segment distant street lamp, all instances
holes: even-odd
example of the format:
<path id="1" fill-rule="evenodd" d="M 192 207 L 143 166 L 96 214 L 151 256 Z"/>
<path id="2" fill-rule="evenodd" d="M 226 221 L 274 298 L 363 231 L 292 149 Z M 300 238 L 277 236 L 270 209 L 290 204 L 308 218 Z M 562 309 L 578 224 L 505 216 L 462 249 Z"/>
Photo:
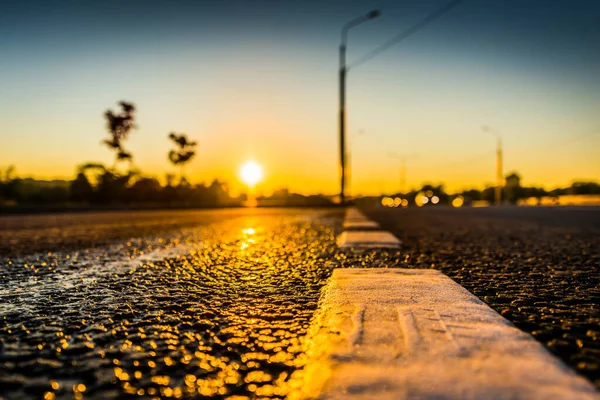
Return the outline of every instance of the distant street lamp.
<path id="1" fill-rule="evenodd" d="M 502 143 L 500 133 L 492 129 L 488 126 L 483 126 L 482 129 L 484 132 L 488 132 L 496 136 L 496 176 L 495 199 L 495 204 L 500 205 L 502 201 L 503 172 L 503 164 Z"/>
<path id="2" fill-rule="evenodd" d="M 406 186 L 406 160 L 409 159 L 418 157 L 418 154 L 400 155 L 391 151 L 388 155 L 390 158 L 399 159 L 400 161 L 400 193 L 405 194 L 407 189 Z"/>
<path id="3" fill-rule="evenodd" d="M 376 18 L 382 14 L 379 10 L 373 10 L 366 14 L 348 22 L 343 26 L 341 34 L 341 43 L 339 49 L 339 119 L 340 141 L 340 165 L 341 185 L 340 196 L 341 204 L 345 204 L 346 169 L 346 140 L 345 136 L 346 122 L 345 106 L 346 86 L 346 75 L 347 73 L 346 60 L 347 38 L 349 29 L 360 24 Z"/>

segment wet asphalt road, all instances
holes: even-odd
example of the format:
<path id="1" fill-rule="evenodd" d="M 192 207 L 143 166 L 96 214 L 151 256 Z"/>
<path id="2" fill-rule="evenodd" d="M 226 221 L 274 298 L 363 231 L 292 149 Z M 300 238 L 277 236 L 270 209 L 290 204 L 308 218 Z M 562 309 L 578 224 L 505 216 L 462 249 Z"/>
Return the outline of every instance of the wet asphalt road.
<path id="1" fill-rule="evenodd" d="M 302 344 L 322 288 L 334 267 L 376 267 L 439 268 L 550 348 L 572 366 L 598 383 L 600 336 L 598 307 L 600 254 L 598 244 L 600 228 L 598 209 L 442 209 L 374 210 L 364 211 L 405 242 L 401 250 L 343 253 L 336 248 L 335 235 L 341 231 L 342 209 L 157 211 L 0 217 L 0 398 L 118 398 L 134 397 L 281 398 L 287 393 L 290 376 L 303 366 Z"/>
<path id="2" fill-rule="evenodd" d="M 302 363 L 302 340 L 317 304 L 320 290 L 334 267 L 336 230 L 340 227 L 343 210 L 241 210 L 121 213 L 32 217 L 21 225 L 13 219 L 2 221 L 4 238 L 14 237 L 14 257 L 4 245 L 6 255 L 0 264 L 0 396 L 7 398 L 70 398 L 91 397 L 100 399 L 144 396 L 179 397 L 199 396 L 238 399 L 250 397 L 279 398 L 287 394 L 289 377 Z M 33 235 L 31 248 L 38 253 L 27 256 L 29 244 L 28 235 Z M 164 220 L 178 229 L 167 233 Z M 59 240 L 49 232 L 60 233 Z"/>

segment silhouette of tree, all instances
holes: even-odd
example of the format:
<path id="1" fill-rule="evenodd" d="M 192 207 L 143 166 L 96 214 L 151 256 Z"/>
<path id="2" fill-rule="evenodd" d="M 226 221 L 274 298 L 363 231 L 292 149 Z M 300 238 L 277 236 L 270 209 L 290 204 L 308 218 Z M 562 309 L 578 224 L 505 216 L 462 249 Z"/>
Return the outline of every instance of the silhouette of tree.
<path id="1" fill-rule="evenodd" d="M 165 176 L 165 180 L 166 184 L 161 191 L 161 201 L 166 202 L 164 203 L 170 204 L 176 201 L 176 190 L 174 185 L 175 175 L 170 173 L 166 173 Z"/>
<path id="2" fill-rule="evenodd" d="M 14 174 L 15 168 L 14 166 L 8 166 L 4 172 L 0 171 L 0 205 L 4 199 L 14 199 L 18 182 L 17 180 L 13 178 Z"/>
<path id="3" fill-rule="evenodd" d="M 600 185 L 595 182 L 576 182 L 578 181 L 572 183 L 571 187 L 567 191 L 567 193 L 572 194 L 600 194 Z"/>
<path id="4" fill-rule="evenodd" d="M 217 179 L 215 179 L 208 188 L 210 194 L 214 197 L 216 206 L 225 203 L 229 197 L 229 189 L 227 184 Z"/>
<path id="5" fill-rule="evenodd" d="M 491 186 L 487 186 L 481 193 L 481 199 L 487 201 L 491 203 L 493 203 L 495 199 L 495 187 Z"/>
<path id="6" fill-rule="evenodd" d="M 118 161 L 126 161 L 124 160 L 131 161 L 132 159 L 132 155 L 131 153 L 126 151 L 121 148 L 117 153 L 116 157 Z"/>
<path id="7" fill-rule="evenodd" d="M 13 178 L 15 170 L 15 166 L 11 165 L 7 167 L 3 175 L 0 170 L 0 181 L 5 182 L 10 182 Z"/>
<path id="8" fill-rule="evenodd" d="M 77 174 L 83 173 L 84 175 L 93 187 L 97 185 L 100 181 L 102 175 L 107 172 L 107 168 L 103 164 L 99 163 L 88 162 L 77 167 Z"/>
<path id="9" fill-rule="evenodd" d="M 100 177 L 99 183 L 96 189 L 96 195 L 94 199 L 97 203 L 108 204 L 114 204 L 127 203 L 130 199 L 130 183 L 137 174 L 138 173 L 130 171 L 126 174 L 122 175 L 116 173 L 110 170 L 106 170 Z"/>
<path id="10" fill-rule="evenodd" d="M 110 138 L 102 141 L 110 150 L 115 151 L 115 167 L 118 162 L 123 161 L 132 161 L 132 154 L 124 149 L 123 143 L 131 132 L 136 127 L 135 122 L 135 108 L 134 104 L 123 101 L 120 101 L 121 113 L 115 113 L 110 109 L 106 111 L 104 115 L 106 119 L 106 125 Z"/>
<path id="11" fill-rule="evenodd" d="M 92 186 L 84 172 L 80 171 L 77 175 L 75 179 L 71 182 L 69 190 L 70 194 L 70 200 L 77 202 L 92 202 L 93 200 L 94 190 Z"/>
<path id="12" fill-rule="evenodd" d="M 476 189 L 470 189 L 462 192 L 462 196 L 466 198 L 467 199 L 477 201 L 482 200 L 482 192 Z"/>
<path id="13" fill-rule="evenodd" d="M 177 148 L 169 151 L 168 156 L 171 163 L 175 166 L 180 165 L 180 184 L 183 184 L 184 180 L 184 165 L 188 163 L 196 155 L 196 150 L 197 142 L 193 141 L 189 141 L 185 133 L 170 132 L 168 136 L 169 139 L 173 141 Z"/>
<path id="14" fill-rule="evenodd" d="M 130 188 L 131 196 L 131 200 L 136 203 L 155 203 L 161 201 L 161 192 L 162 188 L 159 182 L 154 178 L 142 177 L 135 182 Z"/>
<path id="15" fill-rule="evenodd" d="M 166 186 L 173 186 L 174 178 L 175 180 L 175 175 L 174 175 L 170 173 L 166 173 L 165 176 Z"/>
<path id="16" fill-rule="evenodd" d="M 139 171 L 131 170 L 124 174 L 119 173 L 112 169 L 106 168 L 103 164 L 97 163 L 86 163 L 78 167 L 76 180 L 71 183 L 71 200 L 84 201 L 85 192 L 87 194 L 89 203 L 98 204 L 120 204 L 129 202 L 135 193 L 131 190 L 131 184 L 135 178 L 140 175 Z M 92 189 L 92 193 L 89 193 L 88 184 Z"/>

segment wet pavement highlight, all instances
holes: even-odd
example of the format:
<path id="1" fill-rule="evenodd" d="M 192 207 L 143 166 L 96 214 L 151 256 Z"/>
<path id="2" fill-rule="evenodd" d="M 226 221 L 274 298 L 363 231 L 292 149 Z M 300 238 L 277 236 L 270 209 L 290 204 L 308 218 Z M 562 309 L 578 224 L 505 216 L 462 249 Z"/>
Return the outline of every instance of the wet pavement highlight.
<path id="1" fill-rule="evenodd" d="M 91 251 L 4 259 L 1 265 L 2 288 L 8 288 L 0 293 L 0 386 L 3 398 L 95 398 L 152 397 L 281 398 L 287 394 L 289 376 L 303 364 L 302 349 L 303 339 L 318 302 L 320 291 L 335 265 L 330 261 L 336 251 L 335 236 L 341 225 L 341 213 L 305 211 L 249 215 L 170 234 Z M 139 259 L 141 252 L 157 255 L 162 251 L 171 252 L 172 258 L 144 261 Z M 125 252 L 131 260 L 115 263 Z M 173 252 L 183 246 L 184 250 L 176 257 Z"/>

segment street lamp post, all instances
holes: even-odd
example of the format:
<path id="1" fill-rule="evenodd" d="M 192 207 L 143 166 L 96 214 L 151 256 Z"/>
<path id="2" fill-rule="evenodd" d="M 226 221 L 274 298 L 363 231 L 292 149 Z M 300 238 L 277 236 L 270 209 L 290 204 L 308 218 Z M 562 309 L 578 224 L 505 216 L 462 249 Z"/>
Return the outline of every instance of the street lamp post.
<path id="1" fill-rule="evenodd" d="M 341 204 L 345 204 L 345 191 L 347 171 L 346 142 L 345 134 L 346 128 L 346 77 L 348 69 L 346 65 L 346 60 L 347 38 L 349 29 L 355 26 L 380 16 L 382 12 L 374 10 L 362 16 L 348 22 L 343 26 L 341 34 L 341 43 L 339 49 L 339 112 L 340 168 L 340 175 L 341 183 L 340 196 Z"/>
<path id="2" fill-rule="evenodd" d="M 400 180 L 400 193 L 405 194 L 406 194 L 406 157 L 402 156 L 404 157 L 401 157 Z"/>
<path id="3" fill-rule="evenodd" d="M 502 142 L 500 134 L 496 131 L 487 126 L 483 126 L 482 129 L 483 131 L 488 132 L 492 134 L 496 137 L 496 176 L 495 199 L 495 204 L 499 206 L 502 202 L 503 171 L 503 161 Z"/>
<path id="4" fill-rule="evenodd" d="M 413 153 L 408 155 L 400 155 L 394 152 L 391 152 L 387 154 L 389 157 L 400 160 L 400 193 L 406 194 L 406 163 L 407 159 L 418 157 L 418 155 Z"/>
<path id="5" fill-rule="evenodd" d="M 352 150 L 346 152 L 346 163 L 347 167 L 346 178 L 346 184 L 347 188 L 345 196 L 351 198 L 352 198 L 352 178 L 353 174 L 352 163 Z M 355 132 L 353 136 L 356 137 L 365 133 L 362 129 L 356 132 Z M 352 141 L 348 147 L 352 148 Z"/>

